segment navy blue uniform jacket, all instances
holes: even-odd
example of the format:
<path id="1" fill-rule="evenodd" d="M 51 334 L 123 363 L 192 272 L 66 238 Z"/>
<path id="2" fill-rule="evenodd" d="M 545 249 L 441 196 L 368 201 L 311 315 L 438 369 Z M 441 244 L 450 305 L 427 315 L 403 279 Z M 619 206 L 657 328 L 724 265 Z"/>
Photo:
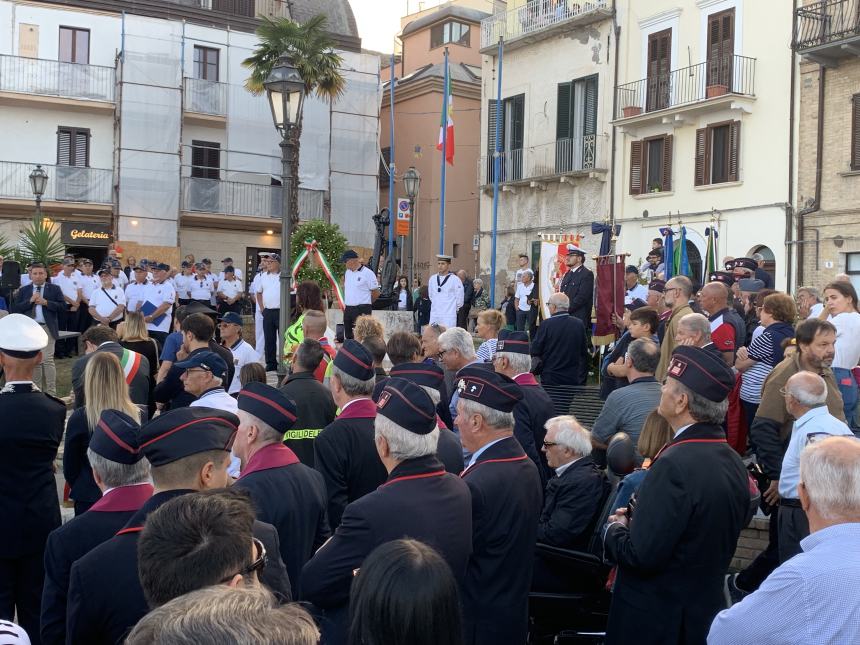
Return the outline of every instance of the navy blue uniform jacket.
<path id="1" fill-rule="evenodd" d="M 629 528 L 611 523 L 604 534 L 605 551 L 619 566 L 611 604 L 606 644 L 704 643 L 714 616 L 724 607 L 723 580 L 734 553 L 739 535 L 747 520 L 750 498 L 747 472 L 739 456 L 726 443 L 724 430 L 718 425 L 698 423 L 688 427 L 671 441 L 654 460 L 636 496 L 637 502 Z"/>
<path id="2" fill-rule="evenodd" d="M 586 550 L 597 520 L 597 515 L 602 508 L 610 486 L 604 474 L 599 470 L 590 456 L 585 456 L 568 466 L 560 476 L 551 478 L 547 485 L 544 505 L 538 526 L 537 541 L 557 547 L 578 550 Z"/>
<path id="3" fill-rule="evenodd" d="M 543 442 L 546 435 L 545 422 L 554 415 L 554 405 L 552 400 L 531 373 L 518 374 L 513 380 L 519 385 L 524 397 L 515 405 L 514 414 L 515 420 L 514 435 L 523 447 L 526 453 L 532 460 L 538 468 L 542 486 L 545 487 L 548 480 L 552 474 L 547 463 L 545 454 L 542 450 Z"/>
<path id="4" fill-rule="evenodd" d="M 45 323 L 52 338 L 57 339 L 59 335 L 58 315 L 65 310 L 65 301 L 60 287 L 47 281 L 42 287 L 42 295 L 48 303 L 42 306 Z M 35 307 L 30 301 L 34 292 L 34 285 L 31 283 L 19 289 L 15 300 L 11 305 L 11 313 L 19 313 L 35 318 Z"/>
<path id="5" fill-rule="evenodd" d="M 263 448 L 252 456 L 235 485 L 249 493 L 254 503 L 259 520 L 273 525 L 278 531 L 282 558 L 287 568 L 294 597 L 299 595 L 301 570 L 303 566 L 330 535 L 329 526 L 326 513 L 327 501 L 325 484 L 321 475 L 311 468 L 301 463 L 291 449 L 281 444 L 273 444 Z"/>
<path id="6" fill-rule="evenodd" d="M 434 455 L 405 461 L 392 470 L 386 482 L 375 491 L 348 505 L 343 514 L 341 523 L 333 537 L 304 567 L 302 597 L 317 606 L 326 609 L 333 623 L 327 635 L 332 643 L 346 643 L 346 618 L 353 571 L 359 568 L 367 555 L 380 544 L 407 537 L 421 541 L 435 548 L 446 560 L 459 583 L 463 583 L 472 543 L 471 501 L 468 486 L 458 477 L 446 472 L 444 466 Z"/>
<path id="7" fill-rule="evenodd" d="M 567 295 L 569 299 L 569 314 L 582 321 L 586 329 L 591 329 L 591 319 L 593 303 L 594 283 L 594 273 L 583 265 L 575 271 L 568 270 L 562 279 L 559 290 Z"/>
<path id="8" fill-rule="evenodd" d="M 102 494 L 95 482 L 87 455 L 90 438 L 90 434 L 85 407 L 76 409 L 69 418 L 67 425 L 64 442 L 63 463 L 63 476 L 70 486 L 69 497 L 76 502 L 93 503 L 101 498 Z M 117 529 L 123 528 L 121 524 Z"/>
<path id="9" fill-rule="evenodd" d="M 542 500 L 542 492 L 537 468 L 513 437 L 508 437 L 486 448 L 474 464 L 466 469 L 462 476 L 470 489 L 472 500 L 473 552 L 468 566 L 462 597 L 465 645 L 522 645 L 526 640 L 528 628 L 528 596 L 532 575 L 537 526 Z"/>
<path id="10" fill-rule="evenodd" d="M 65 642 L 66 624 L 66 604 L 70 572 L 72 564 L 100 544 L 113 537 L 152 494 L 153 488 L 149 483 L 115 488 L 97 502 L 85 513 L 75 518 L 53 531 L 49 536 L 45 551 L 45 578 L 42 596 L 41 621 L 41 636 L 43 645 L 59 645 Z"/>
<path id="11" fill-rule="evenodd" d="M 148 500 L 117 535 L 96 547 L 72 565 L 68 595 L 66 643 L 70 645 L 84 644 L 91 645 L 121 643 L 133 627 L 149 610 L 138 576 L 137 549 L 138 539 L 147 515 L 169 500 L 181 495 L 196 492 L 192 490 L 170 490 L 155 495 Z M 257 521 L 254 525 L 253 535 L 264 543 L 268 557 L 267 565 L 263 571 L 262 582 L 283 599 L 290 600 L 290 585 L 280 553 L 277 531 L 271 526 Z"/>
<path id="12" fill-rule="evenodd" d="M 541 323 L 531 345 L 531 355 L 541 359 L 537 372 L 540 376 L 542 385 L 546 386 L 569 385 L 585 385 L 589 363 L 589 357 L 584 326 L 579 318 L 562 312 L 555 314 Z"/>

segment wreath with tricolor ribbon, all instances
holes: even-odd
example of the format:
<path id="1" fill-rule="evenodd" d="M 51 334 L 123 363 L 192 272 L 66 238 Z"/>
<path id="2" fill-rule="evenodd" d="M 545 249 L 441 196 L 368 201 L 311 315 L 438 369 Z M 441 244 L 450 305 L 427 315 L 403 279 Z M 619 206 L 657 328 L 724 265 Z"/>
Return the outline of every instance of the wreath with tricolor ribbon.
<path id="1" fill-rule="evenodd" d="M 339 307 L 343 310 L 345 306 L 344 304 L 342 290 L 324 253 L 319 247 L 316 239 L 304 241 L 304 249 L 298 256 L 293 263 L 291 271 L 294 284 L 297 282 L 297 274 L 301 267 L 310 257 L 315 256 L 320 266 L 330 283 L 338 303 Z"/>

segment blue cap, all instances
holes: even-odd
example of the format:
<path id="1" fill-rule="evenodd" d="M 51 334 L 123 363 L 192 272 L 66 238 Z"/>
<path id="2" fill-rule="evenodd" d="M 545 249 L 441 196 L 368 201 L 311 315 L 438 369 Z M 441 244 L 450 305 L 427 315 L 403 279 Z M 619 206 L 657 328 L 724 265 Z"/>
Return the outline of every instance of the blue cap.
<path id="1" fill-rule="evenodd" d="M 140 434 L 140 450 L 153 467 L 161 466 L 198 453 L 215 450 L 230 451 L 239 425 L 239 419 L 235 414 L 217 409 L 201 406 L 178 408 L 160 415 L 142 427 Z"/>
<path id="2" fill-rule="evenodd" d="M 353 339 L 347 339 L 337 354 L 333 362 L 334 366 L 351 376 L 357 379 L 364 381 L 373 379 L 375 375 L 373 364 L 373 358 L 369 351 L 360 343 Z"/>
<path id="3" fill-rule="evenodd" d="M 281 259 L 279 254 L 277 253 L 268 253 L 268 258 L 275 261 L 280 262 Z"/>
<path id="4" fill-rule="evenodd" d="M 735 384 L 734 374 L 721 357 L 701 348 L 692 346 L 677 346 L 671 356 L 667 371 L 667 377 L 677 380 L 694 392 L 711 401 L 720 402 L 725 401 Z"/>
<path id="5" fill-rule="evenodd" d="M 467 365 L 456 374 L 457 384 L 460 399 L 471 400 L 502 412 L 512 412 L 517 403 L 522 399 L 522 390 L 511 378 L 477 365 Z"/>
<path id="6" fill-rule="evenodd" d="M 169 271 L 170 269 L 170 265 L 162 262 L 158 262 L 160 263 L 155 264 L 153 268 L 157 270 L 164 271 Z"/>
<path id="7" fill-rule="evenodd" d="M 530 346 L 528 334 L 523 331 L 514 331 L 503 329 L 498 333 L 498 339 L 496 348 L 496 352 L 516 353 L 530 355 Z"/>
<path id="8" fill-rule="evenodd" d="M 355 250 L 349 249 L 342 254 L 341 258 L 341 262 L 345 262 L 351 259 L 358 259 L 358 255 Z"/>
<path id="9" fill-rule="evenodd" d="M 235 312 L 226 312 L 218 321 L 230 324 L 234 324 L 239 326 L 243 326 L 243 321 L 241 316 Z"/>
<path id="10" fill-rule="evenodd" d="M 279 390 L 266 384 L 258 382 L 250 382 L 239 392 L 237 397 L 239 409 L 253 415 L 279 432 L 284 433 L 294 425 L 298 414 L 295 402 L 289 398 Z"/>
<path id="11" fill-rule="evenodd" d="M 181 266 L 181 268 L 187 268 L 192 265 L 187 261 L 182 261 Z"/>
<path id="12" fill-rule="evenodd" d="M 398 377 L 412 382 L 420 386 L 426 386 L 440 391 L 444 382 L 444 371 L 439 367 L 433 364 L 421 363 L 405 363 L 392 367 L 389 373 L 390 377 Z"/>
<path id="13" fill-rule="evenodd" d="M 143 455 L 139 450 L 140 434 L 141 429 L 139 423 L 120 411 L 108 409 L 103 411 L 90 437 L 89 448 L 109 461 L 129 465 L 139 462 Z"/>
<path id="14" fill-rule="evenodd" d="M 200 368 L 208 370 L 217 378 L 223 378 L 227 371 L 227 366 L 225 362 L 217 353 L 210 351 L 202 351 L 189 356 L 186 360 L 178 362 L 174 364 L 177 368 L 184 370 L 192 368 Z"/>
<path id="15" fill-rule="evenodd" d="M 235 268 L 231 265 L 227 265 L 223 270 L 224 273 L 235 273 Z"/>
<path id="16" fill-rule="evenodd" d="M 391 377 L 385 381 L 385 385 L 379 397 L 377 404 L 377 414 L 386 417 L 401 427 L 413 433 L 420 435 L 425 435 L 431 432 L 437 427 L 435 406 L 431 398 L 419 385 L 398 377 Z"/>

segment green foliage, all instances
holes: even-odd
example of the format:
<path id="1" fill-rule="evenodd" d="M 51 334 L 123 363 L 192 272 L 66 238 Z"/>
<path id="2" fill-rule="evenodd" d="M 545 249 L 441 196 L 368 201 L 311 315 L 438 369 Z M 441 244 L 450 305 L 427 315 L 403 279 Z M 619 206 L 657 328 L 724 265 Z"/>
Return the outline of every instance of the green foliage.
<path id="1" fill-rule="evenodd" d="M 4 234 L 0 233 L 0 256 L 9 259 L 13 259 L 16 252 L 16 248 L 8 239 Z"/>
<path id="2" fill-rule="evenodd" d="M 17 257 L 25 265 L 34 261 L 39 261 L 48 265 L 55 264 L 61 261 L 66 250 L 60 239 L 59 232 L 37 216 L 21 231 Z"/>
<path id="3" fill-rule="evenodd" d="M 291 240 L 291 266 L 305 248 L 304 244 L 306 240 L 316 240 L 319 248 L 325 256 L 337 280 L 340 281 L 343 277 L 345 270 L 344 264 L 340 262 L 340 258 L 347 247 L 347 240 L 340 230 L 338 224 L 329 224 L 320 220 L 313 220 L 301 224 L 293 233 Z M 317 282 L 324 291 L 328 288 L 329 282 L 322 269 L 317 266 L 316 262 L 309 258 L 302 266 L 298 273 L 297 278 L 299 282 L 309 280 Z"/>

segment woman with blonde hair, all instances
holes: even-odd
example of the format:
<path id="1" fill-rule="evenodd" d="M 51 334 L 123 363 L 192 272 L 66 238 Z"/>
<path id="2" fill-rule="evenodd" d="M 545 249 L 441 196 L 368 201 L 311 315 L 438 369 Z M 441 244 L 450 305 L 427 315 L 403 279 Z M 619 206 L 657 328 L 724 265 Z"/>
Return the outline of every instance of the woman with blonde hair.
<path id="1" fill-rule="evenodd" d="M 673 437 L 674 433 L 668 422 L 655 410 L 649 414 L 644 423 L 637 442 L 637 451 L 643 459 L 641 467 L 625 477 L 620 484 L 613 509 L 626 507 L 631 496 L 638 490 L 645 478 L 652 462 L 660 451 Z"/>
<path id="2" fill-rule="evenodd" d="M 158 346 L 155 340 L 149 337 L 143 314 L 139 312 L 128 312 L 124 322 L 120 323 L 117 330 L 120 344 L 127 349 L 138 353 L 146 357 L 149 363 L 149 379 L 150 383 L 149 392 L 148 413 L 151 418 L 155 411 L 154 393 L 156 384 L 156 379 L 159 369 L 159 357 Z"/>
<path id="3" fill-rule="evenodd" d="M 370 314 L 366 314 L 359 316 L 356 320 L 353 335 L 354 339 L 359 342 L 363 342 L 366 338 L 374 336 L 384 340 L 384 328 L 381 322 Z"/>
<path id="4" fill-rule="evenodd" d="M 479 347 L 476 353 L 479 360 L 486 362 L 491 361 L 496 351 L 497 340 L 499 332 L 505 325 L 505 317 L 500 310 L 492 309 L 487 309 L 482 311 L 477 315 L 475 329 L 476 335 L 484 341 Z"/>
<path id="5" fill-rule="evenodd" d="M 101 498 L 101 492 L 95 482 L 87 456 L 87 451 L 91 435 L 103 411 L 109 409 L 121 411 L 134 419 L 140 419 L 144 416 L 140 408 L 132 402 L 119 359 L 113 354 L 106 352 L 97 352 L 88 360 L 84 373 L 84 392 L 86 405 L 75 410 L 70 417 L 66 428 L 63 459 L 63 475 L 71 488 L 69 496 L 74 500 L 75 515 L 81 514 Z"/>

